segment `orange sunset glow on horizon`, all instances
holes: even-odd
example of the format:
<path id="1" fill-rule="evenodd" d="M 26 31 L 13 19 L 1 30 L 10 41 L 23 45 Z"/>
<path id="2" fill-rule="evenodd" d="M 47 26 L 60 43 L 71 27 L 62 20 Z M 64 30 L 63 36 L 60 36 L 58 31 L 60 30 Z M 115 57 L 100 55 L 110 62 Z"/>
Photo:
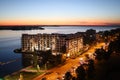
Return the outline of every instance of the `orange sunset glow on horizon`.
<path id="1" fill-rule="evenodd" d="M 2 26 L 7 25 L 116 25 L 120 24 L 120 22 L 118 21 L 113 21 L 115 20 L 111 21 L 107 21 L 93 20 L 84 20 L 86 21 L 78 20 L 7 20 L 9 21 L 5 20 L 7 21 L 0 21 L 0 25 L 4 25 Z"/>

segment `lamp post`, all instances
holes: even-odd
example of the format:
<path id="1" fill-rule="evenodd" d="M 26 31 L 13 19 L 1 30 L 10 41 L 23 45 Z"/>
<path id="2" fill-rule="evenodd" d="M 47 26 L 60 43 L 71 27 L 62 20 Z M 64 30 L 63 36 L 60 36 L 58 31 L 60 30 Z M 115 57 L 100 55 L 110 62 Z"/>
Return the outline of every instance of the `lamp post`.
<path id="1" fill-rule="evenodd" d="M 45 64 L 45 70 L 47 70 L 47 65 L 49 62 L 48 60 Z"/>

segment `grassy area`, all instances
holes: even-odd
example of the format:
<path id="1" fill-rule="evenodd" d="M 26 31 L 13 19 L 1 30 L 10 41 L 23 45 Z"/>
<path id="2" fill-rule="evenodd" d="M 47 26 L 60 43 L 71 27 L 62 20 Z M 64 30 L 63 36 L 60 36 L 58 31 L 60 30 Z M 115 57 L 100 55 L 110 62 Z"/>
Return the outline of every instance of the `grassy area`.
<path id="1" fill-rule="evenodd" d="M 39 75 L 40 75 L 44 72 L 27 72 L 21 71 L 23 72 L 20 72 L 6 76 L 5 75 L 4 80 L 18 80 L 20 78 L 20 74 L 21 74 L 24 80 L 31 80 Z M 36 68 L 31 67 L 31 68 L 26 69 L 28 70 L 37 70 L 37 68 Z"/>
<path id="2" fill-rule="evenodd" d="M 28 70 L 37 70 L 37 68 L 31 67 L 31 68 L 26 69 Z"/>
<path id="3" fill-rule="evenodd" d="M 27 72 L 23 71 L 21 72 L 17 72 L 10 75 L 4 77 L 4 80 L 18 80 L 20 77 L 21 74 L 23 78 L 25 80 L 31 80 L 36 77 L 44 73 L 45 72 Z M 32 67 L 27 68 L 25 69 L 29 71 L 34 70 L 32 71 L 37 70 L 39 69 Z"/>
<path id="4" fill-rule="evenodd" d="M 31 80 L 39 75 L 43 74 L 41 73 L 43 72 L 38 73 L 26 72 L 22 72 L 20 73 L 18 73 L 14 75 L 9 75 L 5 77 L 4 76 L 4 80 L 18 80 L 20 76 L 20 74 L 22 74 L 24 80 Z"/>

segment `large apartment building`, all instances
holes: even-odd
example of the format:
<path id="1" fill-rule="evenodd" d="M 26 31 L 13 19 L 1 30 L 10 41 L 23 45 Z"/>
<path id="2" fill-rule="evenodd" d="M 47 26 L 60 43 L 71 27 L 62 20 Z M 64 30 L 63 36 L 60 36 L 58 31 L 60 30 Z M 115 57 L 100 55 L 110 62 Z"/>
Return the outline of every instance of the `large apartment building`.
<path id="1" fill-rule="evenodd" d="M 56 55 L 64 53 L 71 55 L 73 55 L 77 53 L 81 50 L 82 50 L 83 46 L 83 38 L 78 34 L 33 34 L 35 35 L 31 34 L 23 34 L 22 37 L 22 41 L 21 39 L 22 43 L 22 52 L 33 52 L 37 50 L 38 51 L 42 51 L 51 50 L 53 55 Z"/>
<path id="2" fill-rule="evenodd" d="M 69 34 L 66 39 L 66 52 L 68 55 L 66 56 L 72 56 L 73 57 L 80 54 L 83 49 L 83 39 L 80 35 L 76 34 Z"/>

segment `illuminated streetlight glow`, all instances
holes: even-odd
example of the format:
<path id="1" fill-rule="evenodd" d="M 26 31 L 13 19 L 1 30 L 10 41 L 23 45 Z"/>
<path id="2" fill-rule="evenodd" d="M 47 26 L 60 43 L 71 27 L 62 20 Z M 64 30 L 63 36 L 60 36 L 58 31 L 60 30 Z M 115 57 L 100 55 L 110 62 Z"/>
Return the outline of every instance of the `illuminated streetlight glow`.
<path id="1" fill-rule="evenodd" d="M 68 52 L 67 57 L 70 57 L 70 54 Z"/>

